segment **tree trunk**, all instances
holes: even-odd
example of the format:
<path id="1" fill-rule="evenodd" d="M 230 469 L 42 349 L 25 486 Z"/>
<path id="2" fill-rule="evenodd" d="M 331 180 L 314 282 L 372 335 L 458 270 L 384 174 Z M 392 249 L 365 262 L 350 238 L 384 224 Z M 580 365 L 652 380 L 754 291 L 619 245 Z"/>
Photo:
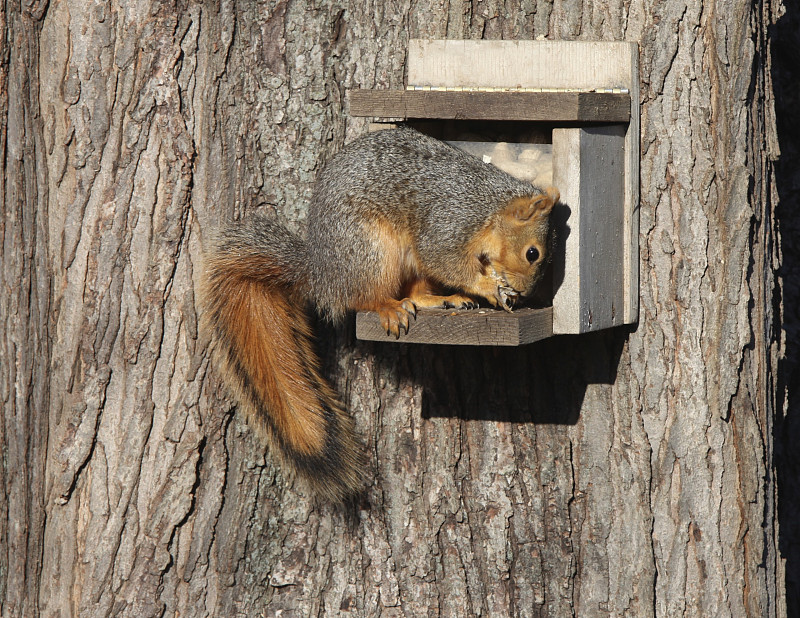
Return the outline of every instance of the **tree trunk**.
<path id="1" fill-rule="evenodd" d="M 782 564 L 778 551 L 773 425 L 782 390 L 775 373 L 782 356 L 775 273 L 779 263 L 773 171 L 777 150 L 767 29 L 781 12 L 780 1 L 559 1 L 367 2 L 243 0 L 212 2 L 11 0 L 0 7 L 0 192 L 2 203 L 0 386 L 3 407 L 0 521 L 0 613 L 5 616 L 193 615 L 522 616 L 673 615 L 773 616 L 785 613 Z M 273 209 L 287 226 L 301 231 L 313 180 L 322 162 L 367 125 L 348 116 L 349 88 L 402 88 L 408 38 L 536 38 L 638 41 L 641 49 L 642 121 L 640 320 L 638 326 L 582 336 L 560 336 L 519 349 L 424 347 L 355 342 L 351 325 L 318 328 L 325 367 L 353 415 L 370 455 L 370 482 L 361 502 L 340 509 L 316 503 L 282 471 L 235 410 L 208 357 L 209 339 L 198 327 L 196 295 L 204 245 L 221 223 L 256 209 Z"/>

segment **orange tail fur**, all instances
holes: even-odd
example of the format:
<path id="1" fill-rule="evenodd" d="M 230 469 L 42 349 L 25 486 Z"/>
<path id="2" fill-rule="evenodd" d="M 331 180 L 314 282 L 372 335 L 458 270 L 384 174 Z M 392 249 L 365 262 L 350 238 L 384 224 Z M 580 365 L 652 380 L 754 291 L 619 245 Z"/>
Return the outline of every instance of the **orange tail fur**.
<path id="1" fill-rule="evenodd" d="M 303 302 L 293 284 L 297 279 L 288 269 L 299 270 L 300 264 L 287 264 L 293 259 L 302 257 L 292 253 L 302 242 L 281 228 L 280 233 L 287 235 L 268 243 L 264 236 L 242 238 L 242 232 L 229 234 L 227 246 L 222 246 L 206 259 L 205 320 L 216 336 L 217 356 L 237 400 L 257 429 L 318 494 L 337 501 L 355 493 L 361 488 L 361 450 L 355 437 L 352 419 L 339 401 L 336 393 L 319 374 L 319 363 L 311 342 L 311 332 Z M 287 243 L 299 245 L 287 248 Z"/>

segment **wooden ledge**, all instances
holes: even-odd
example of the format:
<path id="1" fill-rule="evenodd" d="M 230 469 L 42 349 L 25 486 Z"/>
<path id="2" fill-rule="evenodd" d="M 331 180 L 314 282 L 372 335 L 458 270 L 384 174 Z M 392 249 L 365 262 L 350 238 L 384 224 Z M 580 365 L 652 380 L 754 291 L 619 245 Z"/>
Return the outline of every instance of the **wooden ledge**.
<path id="1" fill-rule="evenodd" d="M 469 310 L 439 309 L 425 309 L 419 311 L 416 319 L 410 325 L 409 332 L 401 335 L 399 339 L 388 335 L 382 328 L 376 312 L 358 312 L 356 319 L 356 335 L 358 339 L 389 342 L 458 345 L 501 346 L 518 346 L 534 342 L 552 335 L 553 312 L 551 307 L 538 309 L 524 308 L 508 313 L 501 310 L 484 308 Z"/>
<path id="2" fill-rule="evenodd" d="M 410 91 L 358 89 L 350 92 L 350 115 L 362 117 L 421 119 L 505 120 L 516 121 L 571 122 L 594 123 L 629 123 L 631 111 L 631 99 L 629 93 L 579 92 L 540 92 Z"/>

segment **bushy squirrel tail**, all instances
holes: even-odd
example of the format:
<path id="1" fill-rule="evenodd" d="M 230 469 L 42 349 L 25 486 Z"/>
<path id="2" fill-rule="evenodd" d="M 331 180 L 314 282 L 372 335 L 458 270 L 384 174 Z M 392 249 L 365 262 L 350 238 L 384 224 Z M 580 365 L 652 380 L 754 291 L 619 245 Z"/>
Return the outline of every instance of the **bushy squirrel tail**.
<path id="1" fill-rule="evenodd" d="M 302 240 L 277 223 L 262 217 L 254 217 L 249 221 L 230 226 L 206 257 L 204 295 L 204 321 L 214 334 L 217 359 L 238 402 L 257 429 L 316 493 L 334 501 L 340 501 L 361 490 L 362 451 L 354 432 L 353 422 L 333 390 L 319 373 L 319 362 L 312 345 L 312 334 L 305 306 L 306 274 L 306 246 Z"/>

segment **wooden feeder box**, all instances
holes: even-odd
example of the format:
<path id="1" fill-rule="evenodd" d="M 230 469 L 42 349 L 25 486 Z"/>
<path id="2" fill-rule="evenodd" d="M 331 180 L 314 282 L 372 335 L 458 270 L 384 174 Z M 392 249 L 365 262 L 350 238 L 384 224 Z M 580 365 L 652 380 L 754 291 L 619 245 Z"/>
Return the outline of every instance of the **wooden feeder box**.
<path id="1" fill-rule="evenodd" d="M 461 147 L 540 187 L 550 183 L 560 189 L 561 201 L 553 215 L 557 241 L 553 256 L 552 307 L 515 309 L 512 313 L 494 309 L 462 310 L 421 310 L 400 342 L 481 345 L 522 345 L 557 334 L 580 334 L 638 321 L 639 80 L 637 44 L 624 42 L 532 41 L 445 41 L 410 40 L 407 90 L 357 90 L 350 92 L 350 114 L 375 119 L 377 129 L 401 121 Z M 397 341 L 382 330 L 376 313 L 359 312 L 356 323 L 357 338 L 369 340 Z"/>

